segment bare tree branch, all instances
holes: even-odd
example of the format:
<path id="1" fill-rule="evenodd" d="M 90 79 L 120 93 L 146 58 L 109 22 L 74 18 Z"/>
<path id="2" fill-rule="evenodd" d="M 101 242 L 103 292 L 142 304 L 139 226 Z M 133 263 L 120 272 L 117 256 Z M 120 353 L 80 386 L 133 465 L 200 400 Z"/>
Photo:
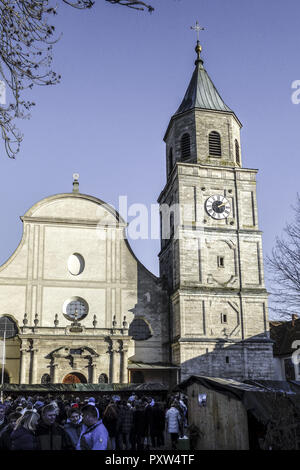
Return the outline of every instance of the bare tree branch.
<path id="1" fill-rule="evenodd" d="M 0 130 L 7 155 L 13 159 L 19 151 L 23 136 L 14 124 L 16 118 L 30 118 L 30 110 L 36 103 L 23 98 L 26 89 L 30 89 L 36 85 L 45 86 L 58 84 L 61 77 L 51 69 L 53 45 L 60 39 L 55 36 L 55 27 L 49 23 L 51 17 L 57 14 L 57 6 L 53 0 L 0 0 L 0 89 L 5 90 L 5 94 L 9 99 L 7 104 L 0 93 Z M 116 0 L 105 0 L 110 3 L 123 5 L 133 9 L 153 11 L 152 7 L 142 1 Z M 95 2 L 91 0 L 62 0 L 65 4 L 80 10 L 90 9 Z"/>
<path id="2" fill-rule="evenodd" d="M 267 257 L 267 269 L 274 287 L 270 293 L 270 309 L 281 317 L 287 318 L 294 314 L 300 314 L 300 198 L 298 194 L 296 205 L 293 209 L 295 213 L 295 219 L 293 223 L 288 223 L 284 230 L 284 237 L 276 239 L 275 247 L 272 251 L 271 256 Z"/>
<path id="3" fill-rule="evenodd" d="M 136 10 L 143 10 L 147 9 L 150 13 L 155 10 L 154 9 L 151 5 L 147 4 L 146 3 L 142 1 L 122 0 L 105 0 L 108 2 L 113 4 L 117 4 L 122 5 L 127 7 L 132 8 Z"/>

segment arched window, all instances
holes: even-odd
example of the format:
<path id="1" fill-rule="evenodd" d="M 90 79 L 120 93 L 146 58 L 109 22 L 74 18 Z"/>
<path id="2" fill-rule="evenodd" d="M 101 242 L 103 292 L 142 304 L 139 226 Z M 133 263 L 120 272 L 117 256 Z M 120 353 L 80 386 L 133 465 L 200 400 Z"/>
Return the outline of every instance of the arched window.
<path id="1" fill-rule="evenodd" d="M 18 329 L 16 324 L 10 317 L 6 316 L 1 316 L 0 319 L 0 339 L 4 339 L 4 335 L 6 339 L 12 338 L 16 336 L 18 332 Z"/>
<path id="2" fill-rule="evenodd" d="M 131 382 L 134 383 L 144 383 L 144 375 L 142 371 L 134 371 L 132 374 L 131 378 Z"/>
<path id="3" fill-rule="evenodd" d="M 131 322 L 128 333 L 133 339 L 137 341 L 142 340 L 146 340 L 152 336 L 150 329 L 148 325 L 143 318 L 136 318 Z"/>
<path id="4" fill-rule="evenodd" d="M 169 151 L 169 174 L 170 174 L 173 168 L 174 163 L 173 160 L 173 151 L 172 146 Z"/>
<path id="5" fill-rule="evenodd" d="M 235 140 L 235 155 L 236 163 L 240 164 L 240 153 L 239 144 L 237 140 Z"/>
<path id="6" fill-rule="evenodd" d="M 181 155 L 182 159 L 186 159 L 190 157 L 191 156 L 190 145 L 190 135 L 187 133 L 185 133 L 181 138 Z"/>
<path id="7" fill-rule="evenodd" d="M 101 383 L 108 383 L 108 378 L 106 374 L 102 373 L 102 375 L 101 373 L 98 379 L 98 383 L 100 384 Z"/>
<path id="8" fill-rule="evenodd" d="M 46 385 L 50 384 L 51 380 L 50 375 L 46 373 L 47 374 L 43 374 L 43 376 L 41 378 L 41 384 Z"/>
<path id="9" fill-rule="evenodd" d="M 3 383 L 8 384 L 10 383 L 10 378 L 8 372 L 4 369 L 3 379 Z M 2 369 L 0 369 L 0 380 L 2 380 Z"/>
<path id="10" fill-rule="evenodd" d="M 212 131 L 209 135 L 209 155 L 212 156 L 221 156 L 221 138 L 219 133 L 215 131 Z"/>

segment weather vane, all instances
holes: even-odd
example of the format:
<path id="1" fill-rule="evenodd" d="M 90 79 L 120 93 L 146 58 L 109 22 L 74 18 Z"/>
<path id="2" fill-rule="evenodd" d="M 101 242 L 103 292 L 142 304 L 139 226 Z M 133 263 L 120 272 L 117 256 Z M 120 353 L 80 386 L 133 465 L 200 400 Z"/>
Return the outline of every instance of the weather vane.
<path id="1" fill-rule="evenodd" d="M 199 23 L 198 22 L 197 20 L 195 26 L 192 26 L 189 28 L 195 31 L 196 31 L 197 35 L 197 40 L 199 43 L 199 31 L 204 30 L 204 27 L 200 27 Z"/>

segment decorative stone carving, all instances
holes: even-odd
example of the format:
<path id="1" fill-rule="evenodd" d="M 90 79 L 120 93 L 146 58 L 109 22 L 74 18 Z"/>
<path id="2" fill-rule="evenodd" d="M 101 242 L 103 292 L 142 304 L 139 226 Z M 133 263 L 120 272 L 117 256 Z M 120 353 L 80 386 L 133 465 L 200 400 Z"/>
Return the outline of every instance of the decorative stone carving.
<path id="1" fill-rule="evenodd" d="M 27 313 L 25 313 L 24 316 L 23 320 L 23 324 L 25 327 L 28 323 Z"/>

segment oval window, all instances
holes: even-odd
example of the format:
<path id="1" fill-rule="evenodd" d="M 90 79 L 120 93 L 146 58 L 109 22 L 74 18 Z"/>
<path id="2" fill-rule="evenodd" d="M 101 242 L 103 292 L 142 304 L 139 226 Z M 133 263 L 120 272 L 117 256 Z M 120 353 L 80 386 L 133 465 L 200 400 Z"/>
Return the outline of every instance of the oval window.
<path id="1" fill-rule="evenodd" d="M 85 265 L 84 258 L 80 255 L 81 254 L 75 253 L 71 255 L 68 260 L 68 269 L 70 273 L 71 274 L 75 276 L 76 276 L 82 273 L 84 269 Z"/>

